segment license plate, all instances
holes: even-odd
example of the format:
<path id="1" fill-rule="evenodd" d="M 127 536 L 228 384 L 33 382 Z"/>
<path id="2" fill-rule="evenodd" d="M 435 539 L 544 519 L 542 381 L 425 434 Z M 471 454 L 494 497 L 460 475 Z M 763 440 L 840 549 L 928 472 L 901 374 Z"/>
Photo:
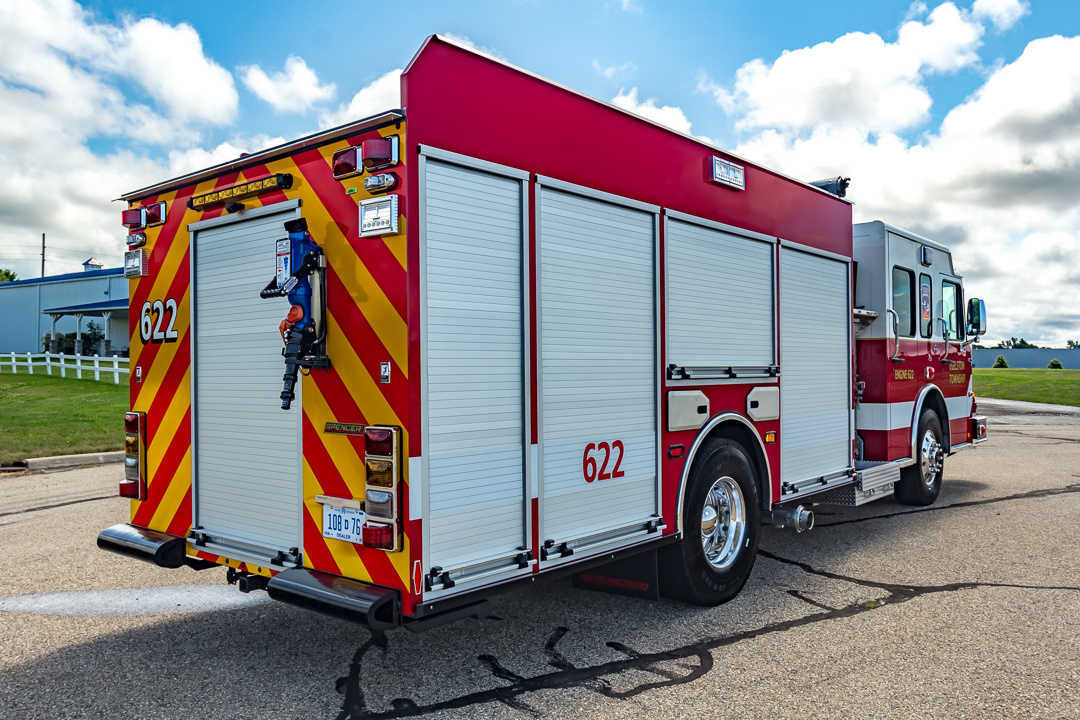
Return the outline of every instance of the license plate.
<path id="1" fill-rule="evenodd" d="M 323 533 L 324 537 L 342 540 L 358 544 L 362 543 L 362 530 L 366 517 L 363 511 L 351 508 L 335 508 L 328 504 L 323 504 Z"/>

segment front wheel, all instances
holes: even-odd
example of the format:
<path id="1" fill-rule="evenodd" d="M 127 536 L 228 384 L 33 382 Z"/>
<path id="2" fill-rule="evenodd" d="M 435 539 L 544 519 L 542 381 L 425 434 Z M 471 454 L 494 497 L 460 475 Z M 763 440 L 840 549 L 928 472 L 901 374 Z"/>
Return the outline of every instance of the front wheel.
<path id="1" fill-rule="evenodd" d="M 661 587 L 666 595 L 694 604 L 713 606 L 729 601 L 737 595 L 747 580 L 755 562 L 759 531 L 759 500 L 756 473 L 745 451 L 738 443 L 725 439 L 710 439 L 704 443 L 694 460 L 684 503 L 683 539 L 662 549 L 660 557 Z"/>
<path id="2" fill-rule="evenodd" d="M 944 449 L 941 422 L 935 411 L 928 409 L 921 414 L 916 435 L 916 455 L 914 464 L 901 470 L 901 479 L 896 485 L 894 493 L 897 500 L 904 504 L 920 506 L 926 506 L 934 503 L 940 491 L 943 473 Z"/>

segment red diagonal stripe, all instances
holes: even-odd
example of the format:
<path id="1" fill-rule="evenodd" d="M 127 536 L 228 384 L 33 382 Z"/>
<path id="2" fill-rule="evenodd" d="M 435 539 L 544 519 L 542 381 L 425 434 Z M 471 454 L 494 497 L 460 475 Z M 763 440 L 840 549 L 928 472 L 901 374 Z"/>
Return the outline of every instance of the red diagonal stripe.
<path id="1" fill-rule="evenodd" d="M 170 297 L 175 300 L 179 309 L 184 293 L 188 290 L 190 275 L 190 246 L 185 250 L 175 277 L 174 277 L 164 298 L 156 298 L 163 302 Z M 144 382 L 140 383 L 136 382 L 130 384 L 130 397 L 133 408 L 145 384 L 151 368 L 162 343 L 145 344 L 138 357 L 137 366 L 142 367 Z M 132 304 L 129 311 L 129 324 L 133 323 L 137 327 L 142 307 L 142 302 L 136 304 Z"/>
<path id="2" fill-rule="evenodd" d="M 408 384 L 403 371 L 393 359 L 380 338 L 356 304 L 331 265 L 328 269 L 328 304 L 344 333 L 349 344 L 357 353 L 362 363 L 403 426 L 407 425 L 408 393 Z M 385 384 L 380 381 L 380 363 L 391 361 L 391 382 Z"/>
<path id="3" fill-rule="evenodd" d="M 328 572 L 339 575 L 341 574 L 340 570 L 321 533 L 310 514 L 305 507 L 304 514 L 304 551 L 312 567 L 321 571 Z"/>
<path id="4" fill-rule="evenodd" d="M 147 412 L 147 445 L 151 444 L 156 436 L 156 432 L 168 411 L 177 390 L 190 364 L 190 330 L 185 330 L 178 343 L 176 352 L 167 371 L 164 379 L 155 395 Z"/>
<path id="5" fill-rule="evenodd" d="M 192 518 L 192 487 L 189 485 L 184 497 L 167 529 L 167 533 L 180 537 L 186 537 L 190 531 Z"/>
<path id="6" fill-rule="evenodd" d="M 315 371 L 309 376 L 315 383 L 336 420 L 342 422 L 366 424 L 367 420 L 364 414 L 356 404 L 352 396 L 348 391 L 337 370 L 333 366 L 325 371 Z M 359 457 L 363 458 L 365 450 L 363 437 L 348 435 L 349 440 Z"/>
<path id="7" fill-rule="evenodd" d="M 361 261 L 374 278 L 382 291 L 403 320 L 406 316 L 407 300 L 406 271 L 382 240 L 377 237 L 359 238 L 359 218 L 357 204 L 347 195 L 343 186 L 333 178 L 331 168 L 316 148 L 296 155 L 295 159 L 298 169 L 341 230 Z M 317 243 L 321 238 L 315 237 Z"/>
<path id="8" fill-rule="evenodd" d="M 308 415 L 304 412 L 303 419 L 303 442 L 304 456 L 312 470 L 318 483 L 326 494 L 349 498 L 353 496 L 347 485 L 325 447 L 319 434 L 314 427 Z"/>
<path id="9" fill-rule="evenodd" d="M 163 456 L 153 482 L 149 483 L 147 500 L 142 502 L 132 520 L 133 524 L 146 528 L 161 503 L 170 484 L 176 480 L 176 472 L 191 444 L 191 413 L 189 407 L 183 418 L 175 436 L 170 443 Z"/>

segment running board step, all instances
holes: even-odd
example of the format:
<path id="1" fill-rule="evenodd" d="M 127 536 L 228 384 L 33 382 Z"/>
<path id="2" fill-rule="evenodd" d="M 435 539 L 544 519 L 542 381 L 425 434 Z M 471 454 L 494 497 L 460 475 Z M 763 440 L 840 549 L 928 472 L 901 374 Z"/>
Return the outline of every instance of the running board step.
<path id="1" fill-rule="evenodd" d="M 273 599 L 361 624 L 372 629 L 388 629 L 400 626 L 398 591 L 313 570 L 295 568 L 280 572 L 270 579 L 266 588 L 268 594 Z"/>
<path id="2" fill-rule="evenodd" d="M 846 506 L 858 506 L 893 495 L 896 483 L 900 480 L 900 470 L 908 461 L 895 461 L 893 462 L 861 462 L 857 463 L 854 483 L 846 487 L 811 498 L 815 503 Z"/>

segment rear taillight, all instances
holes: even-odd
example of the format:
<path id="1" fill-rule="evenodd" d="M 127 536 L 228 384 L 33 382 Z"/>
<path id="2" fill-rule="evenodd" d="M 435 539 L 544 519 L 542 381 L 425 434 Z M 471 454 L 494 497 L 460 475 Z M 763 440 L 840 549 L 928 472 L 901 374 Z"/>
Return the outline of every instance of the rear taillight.
<path id="1" fill-rule="evenodd" d="M 390 428 L 368 427 L 365 430 L 365 451 L 367 456 L 375 456 L 393 459 L 395 439 L 395 431 Z"/>
<path id="2" fill-rule="evenodd" d="M 363 526 L 362 531 L 363 545 L 366 547 L 391 551 L 396 549 L 397 534 L 396 528 L 392 525 L 374 522 L 366 522 Z"/>
<path id="3" fill-rule="evenodd" d="M 125 479 L 119 483 L 119 496 L 137 500 L 145 500 L 147 483 L 146 474 L 146 448 L 145 444 L 146 414 L 141 412 L 127 412 L 125 416 Z"/>
<path id="4" fill-rule="evenodd" d="M 363 525 L 363 543 L 365 547 L 396 552 L 400 547 L 400 461 L 399 432 L 397 428 L 370 426 L 365 429 L 365 460 L 366 480 L 364 512 L 371 521 Z"/>
<path id="5" fill-rule="evenodd" d="M 396 135 L 388 137 L 364 140 L 361 145 L 361 153 L 363 166 L 370 171 L 381 170 L 398 164 L 398 139 Z"/>
<path id="6" fill-rule="evenodd" d="M 128 209 L 122 211 L 122 225 L 130 230 L 140 230 L 145 227 L 163 224 L 166 218 L 166 203 L 162 201 L 139 208 Z"/>
<path id="7" fill-rule="evenodd" d="M 122 225 L 130 230 L 136 230 L 144 227 L 142 212 L 140 208 L 122 210 Z"/>
<path id="8" fill-rule="evenodd" d="M 393 520 L 395 517 L 394 501 L 395 497 L 393 492 L 371 489 L 366 490 L 365 505 L 365 510 L 368 517 Z"/>
<path id="9" fill-rule="evenodd" d="M 335 152 L 332 158 L 333 175 L 335 179 L 341 179 L 357 175 L 363 170 L 358 161 L 358 147 L 349 147 Z"/>

